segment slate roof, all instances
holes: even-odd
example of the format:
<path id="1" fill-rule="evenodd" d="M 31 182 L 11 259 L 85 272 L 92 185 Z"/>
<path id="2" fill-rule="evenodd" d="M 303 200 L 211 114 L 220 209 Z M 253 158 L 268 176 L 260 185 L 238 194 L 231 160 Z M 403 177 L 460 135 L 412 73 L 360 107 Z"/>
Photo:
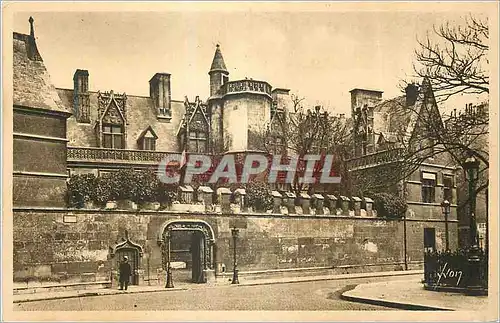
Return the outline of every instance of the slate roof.
<path id="1" fill-rule="evenodd" d="M 218 45 L 217 45 L 213 60 L 211 65 L 210 72 L 215 71 L 221 71 L 228 72 L 223 58 L 222 54 L 220 50 L 220 46 Z"/>
<path id="2" fill-rule="evenodd" d="M 158 138 L 156 145 L 157 151 L 178 151 L 177 138 L 176 132 L 180 122 L 185 113 L 184 103 L 181 101 L 171 100 L 172 117 L 171 121 L 167 123 L 163 122 L 157 118 L 153 101 L 148 97 L 132 95 L 127 95 L 127 107 L 126 111 L 127 127 L 127 149 L 139 149 L 137 141 L 148 127 L 151 126 Z M 69 140 L 68 146 L 97 147 L 96 136 L 94 126 L 98 119 L 98 96 L 97 92 L 89 91 L 90 105 L 90 124 L 78 123 L 73 115 L 69 118 L 67 124 L 67 136 Z M 68 110 L 72 110 L 73 102 L 73 90 L 57 88 L 57 92 L 61 100 L 63 106 L 66 106 Z"/>
<path id="3" fill-rule="evenodd" d="M 52 111 L 57 112 L 69 112 L 61 102 L 41 57 L 36 47 L 34 36 L 13 32 L 13 104 L 15 105 Z"/>
<path id="4" fill-rule="evenodd" d="M 406 97 L 403 95 L 395 98 L 383 101 L 374 108 L 373 112 L 378 114 L 378 116 L 385 119 L 381 122 L 377 122 L 374 124 L 375 128 L 375 133 L 382 133 L 385 139 L 392 138 L 394 134 L 398 133 L 406 129 L 411 118 L 412 112 L 414 112 L 415 106 L 418 102 L 415 105 L 407 107 L 406 104 Z"/>
<path id="5" fill-rule="evenodd" d="M 415 126 L 420 110 L 424 105 L 424 97 L 429 90 L 423 86 L 420 90 L 416 102 L 412 105 L 406 105 L 406 96 L 404 95 L 383 101 L 374 107 L 374 117 L 379 120 L 374 120 L 374 132 L 376 135 L 376 140 L 377 142 L 382 135 L 386 142 L 390 142 L 394 143 L 399 142 L 401 136 L 404 136 L 405 140 L 409 140 Z"/>

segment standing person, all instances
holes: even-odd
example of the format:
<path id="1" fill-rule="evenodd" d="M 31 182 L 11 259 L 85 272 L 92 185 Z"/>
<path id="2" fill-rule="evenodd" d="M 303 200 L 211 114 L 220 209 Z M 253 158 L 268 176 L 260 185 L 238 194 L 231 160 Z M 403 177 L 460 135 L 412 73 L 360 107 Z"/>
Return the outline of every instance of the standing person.
<path id="1" fill-rule="evenodd" d="M 128 262 L 128 257 L 124 255 L 123 262 L 120 264 L 119 269 L 119 278 L 120 286 L 119 290 L 123 290 L 124 286 L 126 291 L 127 290 L 131 273 L 131 267 L 129 263 Z"/>

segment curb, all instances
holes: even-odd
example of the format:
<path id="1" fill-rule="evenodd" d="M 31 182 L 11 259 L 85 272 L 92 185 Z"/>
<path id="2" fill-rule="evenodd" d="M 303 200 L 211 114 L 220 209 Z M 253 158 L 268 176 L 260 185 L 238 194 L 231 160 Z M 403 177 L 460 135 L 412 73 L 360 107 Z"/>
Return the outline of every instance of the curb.
<path id="1" fill-rule="evenodd" d="M 341 294 L 340 298 L 347 301 L 362 303 L 381 306 L 402 309 L 406 310 L 425 311 L 455 311 L 454 309 L 442 307 L 432 306 L 420 304 L 412 303 L 406 303 L 394 301 L 377 299 L 375 298 L 361 297 L 345 295 L 350 291 Z"/>
<path id="2" fill-rule="evenodd" d="M 365 273 L 344 275 L 338 275 L 330 277 L 306 277 L 294 280 L 272 281 L 251 282 L 247 282 L 234 285 L 229 285 L 236 287 L 250 286 L 265 285 L 269 285 L 287 283 L 299 283 L 315 281 L 325 281 L 347 279 L 357 279 L 377 277 L 383 277 L 402 276 L 422 274 L 424 272 L 419 270 L 417 271 L 402 271 L 401 273 L 397 272 L 386 273 L 382 272 L 370 274 Z"/>
<path id="3" fill-rule="evenodd" d="M 249 286 L 268 285 L 292 283 L 299 283 L 317 281 L 323 281 L 347 279 L 358 279 L 376 277 L 381 277 L 400 276 L 422 274 L 424 270 L 412 270 L 414 271 L 382 272 L 363 273 L 353 274 L 349 274 L 330 276 L 313 276 L 309 277 L 284 279 L 283 280 L 267 281 L 244 282 L 239 284 L 219 285 L 207 286 L 207 288 L 228 287 L 240 287 Z M 71 295 L 51 296 L 47 296 L 46 298 L 28 299 L 22 299 L 14 300 L 13 303 L 21 303 L 51 300 L 85 297 L 114 295 L 121 294 L 132 294 L 147 293 L 171 291 L 188 290 L 194 289 L 195 288 L 183 287 L 179 287 L 175 288 L 150 290 L 139 290 L 126 293 L 106 291 L 86 292 Z"/>
<path id="4" fill-rule="evenodd" d="M 41 301 L 52 300 L 65 299 L 96 296 L 102 296 L 130 294 L 155 293 L 154 292 L 176 291 L 183 290 L 188 290 L 188 288 L 182 287 L 175 288 L 164 289 L 152 290 L 146 290 L 132 291 L 127 293 L 121 292 L 88 292 L 69 295 L 53 296 L 49 296 L 45 298 L 33 299 L 24 299 L 14 300 L 13 303 L 23 303 Z"/>

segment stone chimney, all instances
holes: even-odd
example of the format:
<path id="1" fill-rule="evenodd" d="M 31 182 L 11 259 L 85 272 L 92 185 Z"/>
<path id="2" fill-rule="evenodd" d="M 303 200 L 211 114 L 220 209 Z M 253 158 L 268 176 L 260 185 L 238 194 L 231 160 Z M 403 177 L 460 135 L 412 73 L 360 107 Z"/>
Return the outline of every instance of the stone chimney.
<path id="1" fill-rule="evenodd" d="M 171 118 L 171 91 L 170 74 L 166 73 L 156 73 L 149 82 L 150 86 L 150 97 L 153 101 L 154 106 L 156 110 L 157 117 Z"/>
<path id="2" fill-rule="evenodd" d="M 88 83 L 89 77 L 88 70 L 78 69 L 74 72 L 73 82 L 74 80 L 73 99 L 73 113 L 77 121 L 83 123 L 90 123 L 90 110 L 89 87 Z"/>
<path id="3" fill-rule="evenodd" d="M 406 106 L 413 106 L 417 100 L 418 98 L 419 91 L 418 86 L 414 83 L 410 83 L 412 84 L 408 84 L 405 89 L 406 97 Z"/>
<path id="4" fill-rule="evenodd" d="M 354 116 L 357 109 L 365 106 L 366 105 L 372 107 L 378 104 L 382 100 L 382 96 L 383 92 L 382 91 L 362 89 L 357 88 L 350 91 L 351 95 L 351 116 Z"/>

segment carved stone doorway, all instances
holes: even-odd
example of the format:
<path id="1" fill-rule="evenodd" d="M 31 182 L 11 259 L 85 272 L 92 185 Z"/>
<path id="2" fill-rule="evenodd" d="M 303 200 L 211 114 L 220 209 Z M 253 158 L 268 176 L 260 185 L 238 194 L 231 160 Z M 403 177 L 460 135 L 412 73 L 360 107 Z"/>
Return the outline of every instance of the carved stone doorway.
<path id="1" fill-rule="evenodd" d="M 131 266 L 131 274 L 130 285 L 139 285 L 139 271 L 141 267 L 140 261 L 143 254 L 143 250 L 142 246 L 131 241 L 128 235 L 128 231 L 126 229 L 125 236 L 121 242 L 112 247 L 110 247 L 109 254 L 111 261 L 113 261 L 112 266 L 115 270 L 118 276 L 119 274 L 119 267 L 125 256 L 127 256 L 129 260 L 128 260 Z"/>
<path id="2" fill-rule="evenodd" d="M 158 243 L 162 250 L 164 269 L 167 270 L 168 266 L 168 262 L 172 260 L 172 253 L 171 246 L 176 238 L 174 232 L 181 231 L 190 231 L 191 235 L 190 247 L 192 272 L 191 273 L 191 281 L 195 283 L 204 283 L 214 278 L 214 241 L 214 233 L 211 227 L 207 222 L 200 220 L 173 220 L 166 222 L 161 226 L 158 237 Z"/>

